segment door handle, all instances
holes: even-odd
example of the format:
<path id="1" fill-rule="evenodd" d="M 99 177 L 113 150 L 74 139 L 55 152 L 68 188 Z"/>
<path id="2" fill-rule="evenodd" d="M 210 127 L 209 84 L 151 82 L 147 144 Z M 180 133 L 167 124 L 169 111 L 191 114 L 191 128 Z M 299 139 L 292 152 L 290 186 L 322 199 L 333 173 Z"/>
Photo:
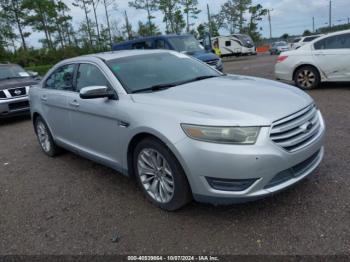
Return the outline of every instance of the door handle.
<path id="1" fill-rule="evenodd" d="M 78 104 L 77 100 L 74 100 L 69 103 L 71 107 L 72 106 L 75 107 L 79 107 L 79 102 Z"/>
<path id="2" fill-rule="evenodd" d="M 45 95 L 43 95 L 39 98 L 43 101 L 47 101 L 47 96 Z"/>

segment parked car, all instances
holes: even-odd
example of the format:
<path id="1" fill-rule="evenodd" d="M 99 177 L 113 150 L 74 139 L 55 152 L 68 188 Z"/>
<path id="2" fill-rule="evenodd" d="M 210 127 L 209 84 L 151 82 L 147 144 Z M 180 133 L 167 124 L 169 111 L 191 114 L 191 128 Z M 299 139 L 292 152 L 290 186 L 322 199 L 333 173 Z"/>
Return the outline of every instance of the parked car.
<path id="1" fill-rule="evenodd" d="M 321 36 L 323 35 L 321 33 L 320 35 L 316 35 L 301 37 L 297 38 L 292 41 L 291 48 L 293 49 L 297 49 L 306 44 L 320 37 Z"/>
<path id="2" fill-rule="evenodd" d="M 277 42 L 273 43 L 269 51 L 271 55 L 278 55 L 282 53 L 282 52 L 289 51 L 289 47 L 287 42 L 283 41 L 279 41 L 281 42 Z"/>
<path id="3" fill-rule="evenodd" d="M 350 30 L 346 30 L 333 33 L 323 36 L 296 50 L 285 52 L 279 56 L 275 68 L 275 74 L 278 79 L 288 81 L 294 81 L 297 86 L 303 89 L 312 89 L 318 87 L 321 82 L 341 82 L 350 81 Z"/>
<path id="4" fill-rule="evenodd" d="M 177 210 L 193 198 L 198 201 L 216 204 L 226 204 L 253 200 L 268 196 L 287 188 L 309 176 L 320 163 L 324 153 L 323 147 L 325 131 L 322 115 L 311 97 L 297 88 L 273 81 L 243 76 L 225 75 L 197 60 L 179 52 L 156 50 L 135 50 L 91 55 L 62 61 L 53 68 L 36 87 L 30 89 L 31 114 L 40 146 L 47 155 L 55 156 L 62 147 L 110 167 L 126 175 L 134 177 L 148 199 L 156 205 L 167 210 Z"/>
<path id="5" fill-rule="evenodd" d="M 209 43 L 208 49 L 205 49 L 193 35 L 159 35 L 157 36 L 145 37 L 133 40 L 127 41 L 122 42 L 114 45 L 113 48 L 114 51 L 126 50 L 135 49 L 159 49 L 172 50 L 187 54 L 192 56 L 204 62 L 222 72 L 223 70 L 223 63 L 221 59 L 216 55 L 212 52 L 211 43 Z"/>
<path id="6" fill-rule="evenodd" d="M 24 70 L 21 66 L 14 64 L 0 64 L 0 118 L 9 117 L 17 115 L 25 114 L 29 114 L 29 110 L 28 93 L 29 87 L 38 83 L 38 74 L 34 72 L 28 72 Z"/>

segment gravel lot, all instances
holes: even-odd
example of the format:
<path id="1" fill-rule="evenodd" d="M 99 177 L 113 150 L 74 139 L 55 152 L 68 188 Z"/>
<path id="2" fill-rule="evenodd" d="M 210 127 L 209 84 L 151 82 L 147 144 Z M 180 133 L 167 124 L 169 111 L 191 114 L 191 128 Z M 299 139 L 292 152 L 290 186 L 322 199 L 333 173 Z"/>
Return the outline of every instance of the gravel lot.
<path id="1" fill-rule="evenodd" d="M 45 156 L 41 151 L 34 135 L 31 121 L 26 118 L 0 121 L 0 254 L 193 254 L 207 253 L 220 255 L 225 254 L 350 254 L 350 84 L 331 84 L 310 92 L 323 112 L 328 128 L 325 158 L 315 175 L 293 188 L 271 198 L 252 203 L 217 207 L 197 203 L 193 203 L 176 213 L 169 213 L 153 207 L 129 179 L 118 174 L 114 171 L 70 153 L 66 153 L 54 159 Z M 260 55 L 255 57 L 239 58 L 225 63 L 226 72 L 273 78 L 273 68 L 276 57 L 267 55 Z"/>

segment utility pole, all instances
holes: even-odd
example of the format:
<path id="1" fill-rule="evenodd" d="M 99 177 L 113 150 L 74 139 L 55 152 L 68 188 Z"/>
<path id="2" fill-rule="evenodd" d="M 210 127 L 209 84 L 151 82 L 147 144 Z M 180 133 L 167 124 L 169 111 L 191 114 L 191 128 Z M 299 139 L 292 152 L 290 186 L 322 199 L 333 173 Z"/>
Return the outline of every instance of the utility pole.
<path id="1" fill-rule="evenodd" d="M 272 39 L 272 27 L 271 20 L 271 16 L 270 12 L 274 10 L 273 9 L 269 10 L 271 9 L 266 10 L 268 11 L 268 19 L 269 23 L 270 35 L 270 39 Z"/>
<path id="2" fill-rule="evenodd" d="M 128 36 L 128 40 L 131 40 L 132 36 L 130 28 L 129 20 L 128 19 L 127 12 L 125 9 L 125 20 L 126 28 Z"/>
<path id="3" fill-rule="evenodd" d="M 208 20 L 208 24 L 209 32 L 211 36 L 213 35 L 212 32 L 213 34 L 212 29 L 211 15 L 210 13 L 209 4 L 207 4 L 207 8 Z"/>
<path id="4" fill-rule="evenodd" d="M 331 29 L 332 25 L 332 0 L 330 0 L 329 5 L 329 26 Z"/>
<path id="5" fill-rule="evenodd" d="M 348 18 L 348 23 L 350 26 L 350 18 Z"/>
<path id="6" fill-rule="evenodd" d="M 315 18 L 313 16 L 312 20 L 313 24 L 313 33 L 315 33 Z"/>

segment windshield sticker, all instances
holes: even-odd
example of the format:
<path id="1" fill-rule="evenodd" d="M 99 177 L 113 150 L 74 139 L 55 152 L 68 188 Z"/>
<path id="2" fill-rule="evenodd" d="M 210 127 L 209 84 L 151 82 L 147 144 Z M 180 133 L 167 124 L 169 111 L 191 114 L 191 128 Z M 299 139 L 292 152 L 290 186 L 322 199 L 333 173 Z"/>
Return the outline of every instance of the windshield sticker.
<path id="1" fill-rule="evenodd" d="M 19 75 L 22 77 L 29 77 L 30 75 L 26 72 L 19 72 Z"/>
<path id="2" fill-rule="evenodd" d="M 113 65 L 112 70 L 115 72 L 121 71 L 119 70 L 121 69 L 119 65 Z"/>

